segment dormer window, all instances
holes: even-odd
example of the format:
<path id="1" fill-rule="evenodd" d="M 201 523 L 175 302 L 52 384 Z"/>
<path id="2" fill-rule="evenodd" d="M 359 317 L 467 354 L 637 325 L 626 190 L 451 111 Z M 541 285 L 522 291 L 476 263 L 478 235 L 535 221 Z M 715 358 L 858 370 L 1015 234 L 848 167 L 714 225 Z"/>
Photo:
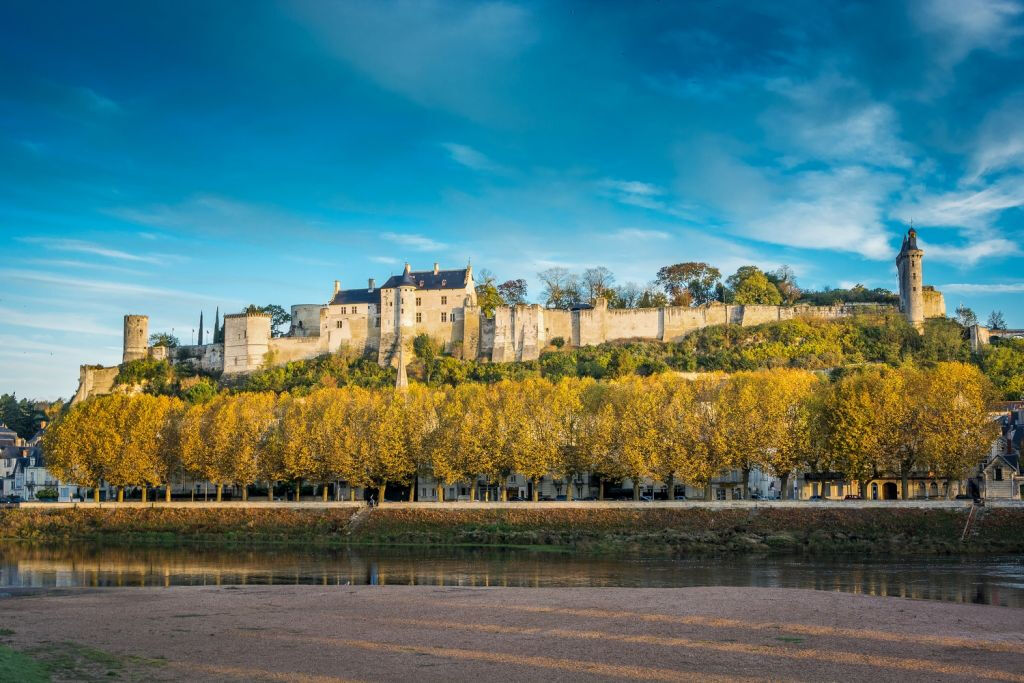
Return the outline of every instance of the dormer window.
<path id="1" fill-rule="evenodd" d="M 442 287 L 446 285 L 446 280 L 444 279 L 441 280 L 441 285 Z"/>

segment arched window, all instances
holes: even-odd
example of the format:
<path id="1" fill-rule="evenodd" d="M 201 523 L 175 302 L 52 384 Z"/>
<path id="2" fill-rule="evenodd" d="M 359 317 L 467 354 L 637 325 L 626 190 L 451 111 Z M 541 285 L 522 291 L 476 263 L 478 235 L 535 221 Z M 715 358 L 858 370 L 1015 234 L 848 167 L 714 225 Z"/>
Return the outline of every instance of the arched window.
<path id="1" fill-rule="evenodd" d="M 878 499 L 878 484 L 876 483 L 872 483 L 871 488 L 871 497 L 874 501 Z"/>

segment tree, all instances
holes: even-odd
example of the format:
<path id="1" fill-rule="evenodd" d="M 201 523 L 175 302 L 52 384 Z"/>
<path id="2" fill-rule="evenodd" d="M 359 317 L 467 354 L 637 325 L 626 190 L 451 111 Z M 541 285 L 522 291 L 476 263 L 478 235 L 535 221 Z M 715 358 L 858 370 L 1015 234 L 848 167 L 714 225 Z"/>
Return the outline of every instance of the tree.
<path id="1" fill-rule="evenodd" d="M 357 409 L 357 422 L 360 431 L 357 440 L 356 462 L 362 469 L 362 480 L 378 489 L 378 502 L 383 503 L 388 482 L 407 484 L 415 473 L 416 467 L 407 450 L 405 418 L 405 403 L 402 393 L 395 390 L 359 391 L 360 398 Z"/>
<path id="2" fill-rule="evenodd" d="M 95 502 L 100 502 L 100 490 L 111 468 L 111 460 L 114 453 L 109 444 L 119 438 L 108 408 L 107 397 L 96 397 L 75 405 L 45 431 L 42 444 L 45 461 L 49 470 L 60 480 L 92 488 Z"/>
<path id="3" fill-rule="evenodd" d="M 271 319 L 271 328 L 272 336 L 278 337 L 283 334 L 281 327 L 290 325 L 292 319 L 290 313 L 279 305 L 272 304 L 261 306 L 251 305 L 246 308 L 246 312 L 258 312 L 270 315 Z"/>
<path id="4" fill-rule="evenodd" d="M 989 416 L 987 407 L 994 394 L 991 384 L 977 368 L 963 363 L 940 363 L 925 373 L 925 386 L 917 399 L 923 403 L 922 411 L 927 417 L 923 424 L 922 450 L 924 454 L 924 461 L 934 473 L 946 480 L 946 497 L 953 497 L 953 482 L 963 480 L 969 471 L 984 459 L 999 434 L 999 427 Z"/>
<path id="5" fill-rule="evenodd" d="M 167 333 L 155 333 L 150 335 L 149 340 L 149 345 L 154 347 L 161 346 L 169 348 L 176 348 L 180 346 L 180 340 L 174 335 Z"/>
<path id="6" fill-rule="evenodd" d="M 995 310 L 991 312 L 987 321 L 986 325 L 989 329 L 996 330 L 1003 330 L 1008 329 L 1002 311 Z"/>
<path id="7" fill-rule="evenodd" d="M 483 313 L 488 317 L 493 316 L 494 311 L 497 307 L 505 304 L 497 288 L 494 283 L 495 281 L 494 275 L 487 269 L 481 269 L 479 272 L 480 282 L 476 284 L 475 289 L 477 296 L 477 304 Z"/>
<path id="8" fill-rule="evenodd" d="M 517 279 L 513 280 L 509 280 L 497 286 L 497 292 L 507 306 L 512 306 L 519 305 L 527 303 L 527 291 L 528 287 L 527 282 L 523 279 Z"/>
<path id="9" fill-rule="evenodd" d="M 789 483 L 792 476 L 800 469 L 817 460 L 819 455 L 818 441 L 814 437 L 815 417 L 821 391 L 821 383 L 813 374 L 804 371 L 787 369 L 775 369 L 763 373 L 762 419 L 758 421 L 766 430 L 763 441 L 759 446 L 758 462 L 780 479 L 782 499 L 788 499 L 791 493 Z"/>
<path id="10" fill-rule="evenodd" d="M 587 303 L 594 305 L 597 298 L 602 297 L 607 298 L 615 278 L 611 271 L 604 266 L 587 268 L 580 279 L 584 296 Z"/>
<path id="11" fill-rule="evenodd" d="M 435 367 L 437 358 L 440 354 L 440 350 L 437 345 L 427 333 L 422 333 L 413 338 L 413 350 L 416 357 L 422 361 L 425 373 L 425 381 L 430 384 Z"/>
<path id="12" fill-rule="evenodd" d="M 782 265 L 774 271 L 766 272 L 765 274 L 767 278 L 778 290 L 785 304 L 791 305 L 800 299 L 802 293 L 796 282 L 796 277 L 794 271 L 787 265 Z"/>
<path id="13" fill-rule="evenodd" d="M 655 283 L 649 283 L 642 291 L 639 298 L 636 303 L 635 308 L 659 308 L 668 306 L 669 302 L 667 295 L 663 292 L 657 290 Z"/>
<path id="14" fill-rule="evenodd" d="M 581 284 L 579 278 L 563 267 L 552 267 L 536 274 L 543 284 L 542 299 L 548 308 L 569 309 L 581 303 Z"/>
<path id="15" fill-rule="evenodd" d="M 715 285 L 720 281 L 721 275 L 720 270 L 702 262 L 685 262 L 660 268 L 655 281 L 667 294 L 672 304 L 676 306 L 689 305 L 702 305 L 714 300 Z"/>
<path id="16" fill-rule="evenodd" d="M 824 407 L 828 415 L 828 431 L 825 437 L 825 444 L 831 466 L 840 471 L 850 480 L 859 483 L 860 495 L 865 495 L 866 481 L 875 475 L 898 443 L 900 425 L 904 423 L 904 397 L 898 390 L 900 382 L 891 377 L 896 371 L 879 368 L 868 368 L 848 374 L 832 384 L 826 395 Z"/>
<path id="17" fill-rule="evenodd" d="M 633 282 L 628 282 L 624 284 L 607 291 L 606 296 L 608 297 L 609 307 L 626 309 L 631 308 L 637 308 L 644 291 L 639 285 Z"/>
<path id="18" fill-rule="evenodd" d="M 955 319 L 958 324 L 965 328 L 978 324 L 978 318 L 972 309 L 961 303 L 956 309 Z"/>
<path id="19" fill-rule="evenodd" d="M 726 292 L 727 300 L 738 305 L 754 305 L 758 304 L 771 305 L 778 305 L 782 303 L 782 296 L 777 288 L 759 268 L 749 265 L 740 267 L 735 274 L 728 277 L 726 281 Z"/>

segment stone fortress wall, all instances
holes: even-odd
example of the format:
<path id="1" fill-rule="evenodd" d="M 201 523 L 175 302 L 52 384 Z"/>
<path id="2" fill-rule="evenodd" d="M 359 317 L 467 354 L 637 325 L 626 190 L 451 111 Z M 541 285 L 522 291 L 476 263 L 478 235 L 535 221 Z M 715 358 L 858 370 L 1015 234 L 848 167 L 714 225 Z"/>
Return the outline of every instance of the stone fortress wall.
<path id="1" fill-rule="evenodd" d="M 697 307 L 675 306 L 638 309 L 612 309 L 600 297 L 593 306 L 570 311 L 549 309 L 536 305 L 498 306 L 490 317 L 484 314 L 477 304 L 471 268 L 441 271 L 436 263 L 432 271 L 411 271 L 407 264 L 402 276 L 394 276 L 378 289 L 371 278 L 366 289 L 342 290 L 335 280 L 333 296 L 326 304 L 299 304 L 291 307 L 292 324 L 285 336 L 273 337 L 269 316 L 260 312 L 224 315 L 224 342 L 167 349 L 148 346 L 148 317 L 140 315 L 125 315 L 123 363 L 149 356 L 193 365 L 203 370 L 231 374 L 253 372 L 269 361 L 276 364 L 339 352 L 376 358 L 381 365 L 396 364 L 403 349 L 407 359 L 412 359 L 412 340 L 419 334 L 428 334 L 447 352 L 464 359 L 503 362 L 535 360 L 558 337 L 571 347 L 584 347 L 617 340 L 642 339 L 674 342 L 694 331 L 711 326 L 730 324 L 746 326 L 799 318 L 834 320 L 863 313 L 898 310 L 893 306 L 873 304 L 847 304 L 831 306 L 795 305 L 791 306 L 711 304 Z M 946 316 L 942 293 L 922 284 L 922 251 L 917 248 L 915 231 L 910 230 L 897 259 L 900 289 L 900 311 L 920 330 L 925 318 Z M 83 365 L 82 385 L 109 391 L 107 376 L 95 377 Z"/>

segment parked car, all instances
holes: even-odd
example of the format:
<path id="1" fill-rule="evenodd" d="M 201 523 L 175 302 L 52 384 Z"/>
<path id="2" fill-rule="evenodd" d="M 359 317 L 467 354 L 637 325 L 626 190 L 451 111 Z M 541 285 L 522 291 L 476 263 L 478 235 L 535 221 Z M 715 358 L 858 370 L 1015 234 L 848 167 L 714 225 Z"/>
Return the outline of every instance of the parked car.
<path id="1" fill-rule="evenodd" d="M 844 497 L 844 500 L 863 500 L 862 496 L 855 494 L 849 494 Z"/>
<path id="2" fill-rule="evenodd" d="M 811 496 L 808 500 L 813 501 L 822 501 L 825 499 L 820 495 L 813 495 L 815 496 Z"/>
<path id="3" fill-rule="evenodd" d="M 687 497 L 684 495 L 676 495 L 673 500 L 680 501 L 686 501 Z"/>
<path id="4" fill-rule="evenodd" d="M 640 501 L 645 502 L 653 502 L 653 497 L 651 496 L 645 495 L 641 495 L 639 499 Z"/>

